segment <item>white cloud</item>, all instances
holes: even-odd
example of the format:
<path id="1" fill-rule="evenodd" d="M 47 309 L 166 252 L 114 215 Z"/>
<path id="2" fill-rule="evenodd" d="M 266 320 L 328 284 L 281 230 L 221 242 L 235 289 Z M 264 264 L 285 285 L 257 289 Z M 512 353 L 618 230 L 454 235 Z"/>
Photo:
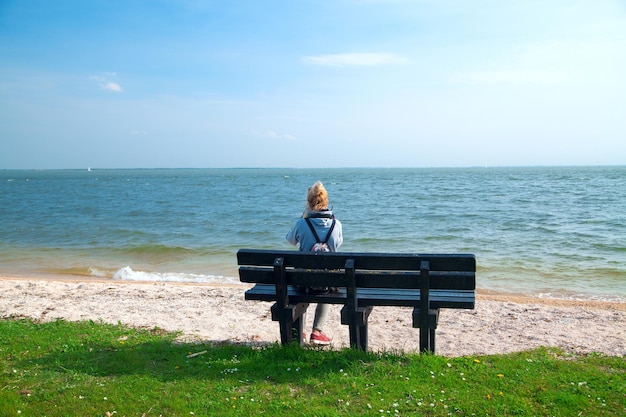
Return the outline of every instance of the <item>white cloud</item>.
<path id="1" fill-rule="evenodd" d="M 270 130 L 267 130 L 263 132 L 253 131 L 255 130 L 251 131 L 252 135 L 263 138 L 268 139 L 282 139 L 292 141 L 297 141 L 297 138 L 295 136 L 288 134 L 279 134 L 274 131 Z"/>
<path id="2" fill-rule="evenodd" d="M 344 54 L 336 54 L 312 56 L 307 56 L 302 58 L 302 61 L 309 64 L 324 66 L 342 67 L 349 66 L 374 66 L 392 64 L 399 64 L 404 63 L 408 60 L 395 54 L 383 53 L 346 53 Z"/>
<path id="3" fill-rule="evenodd" d="M 100 88 L 104 90 L 118 93 L 123 91 L 123 89 L 119 83 L 112 81 L 118 74 L 111 72 L 106 72 L 108 73 L 103 73 L 90 77 L 91 79 L 96 81 L 99 84 Z"/>
<path id="4" fill-rule="evenodd" d="M 121 86 L 117 83 L 111 82 L 106 82 L 106 83 L 102 85 L 102 87 L 104 90 L 116 92 L 122 92 L 123 90 Z"/>

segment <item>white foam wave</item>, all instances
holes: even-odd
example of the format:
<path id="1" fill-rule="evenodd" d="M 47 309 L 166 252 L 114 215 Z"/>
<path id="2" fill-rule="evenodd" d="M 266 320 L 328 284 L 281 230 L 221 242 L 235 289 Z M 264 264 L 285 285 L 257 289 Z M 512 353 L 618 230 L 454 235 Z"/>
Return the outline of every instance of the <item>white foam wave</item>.
<path id="1" fill-rule="evenodd" d="M 107 272 L 103 270 L 94 267 L 90 267 L 89 269 L 89 273 L 92 277 L 93 276 L 100 278 L 104 278 L 107 276 Z"/>
<path id="2" fill-rule="evenodd" d="M 136 271 L 129 266 L 125 266 L 114 273 L 112 278 L 116 280 L 133 281 L 162 282 L 206 283 L 235 284 L 241 283 L 237 278 L 231 277 L 212 275 L 206 275 L 185 273 L 169 272 L 158 272 Z"/>

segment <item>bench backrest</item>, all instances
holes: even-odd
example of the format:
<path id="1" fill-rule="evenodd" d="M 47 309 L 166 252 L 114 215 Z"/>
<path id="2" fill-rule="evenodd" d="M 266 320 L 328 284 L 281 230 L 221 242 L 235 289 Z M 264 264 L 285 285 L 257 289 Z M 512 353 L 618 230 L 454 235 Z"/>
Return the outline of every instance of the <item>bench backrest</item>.
<path id="1" fill-rule="evenodd" d="M 351 252 L 317 253 L 283 250 L 268 250 L 242 249 L 237 252 L 240 280 L 249 283 L 342 287 L 413 289 L 423 289 L 426 280 L 428 289 L 474 290 L 476 286 L 475 278 L 476 264 L 475 255 L 469 254 L 349 253 Z M 283 276 L 278 272 L 276 262 L 280 258 Z M 347 271 L 347 261 L 353 262 L 353 272 Z"/>

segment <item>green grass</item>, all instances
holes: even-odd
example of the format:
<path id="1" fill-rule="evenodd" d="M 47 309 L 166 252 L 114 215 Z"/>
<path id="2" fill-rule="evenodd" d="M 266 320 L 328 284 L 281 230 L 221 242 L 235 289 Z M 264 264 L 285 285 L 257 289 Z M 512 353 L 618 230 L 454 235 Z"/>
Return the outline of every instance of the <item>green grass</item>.
<path id="1" fill-rule="evenodd" d="M 257 415 L 280 416 L 473 416 L 621 416 L 626 414 L 626 358 L 592 355 L 572 357 L 551 348 L 506 355 L 448 358 L 439 356 L 387 353 L 367 353 L 346 349 L 340 351 L 272 345 L 261 348 L 230 344 L 182 344 L 174 342 L 176 336 L 156 329 L 142 330 L 100 323 L 60 321 L 45 323 L 9 319 L 0 321 L 0 416 L 228 416 Z"/>

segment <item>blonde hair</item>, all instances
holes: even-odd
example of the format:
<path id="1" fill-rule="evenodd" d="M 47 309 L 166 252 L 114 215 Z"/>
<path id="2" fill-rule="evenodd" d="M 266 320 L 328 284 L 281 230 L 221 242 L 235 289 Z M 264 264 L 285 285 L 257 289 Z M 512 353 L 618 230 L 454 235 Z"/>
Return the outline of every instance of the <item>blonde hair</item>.
<path id="1" fill-rule="evenodd" d="M 314 211 L 319 211 L 328 208 L 328 195 L 327 191 L 324 186 L 320 181 L 316 181 L 308 190 L 307 197 L 308 209 Z"/>

